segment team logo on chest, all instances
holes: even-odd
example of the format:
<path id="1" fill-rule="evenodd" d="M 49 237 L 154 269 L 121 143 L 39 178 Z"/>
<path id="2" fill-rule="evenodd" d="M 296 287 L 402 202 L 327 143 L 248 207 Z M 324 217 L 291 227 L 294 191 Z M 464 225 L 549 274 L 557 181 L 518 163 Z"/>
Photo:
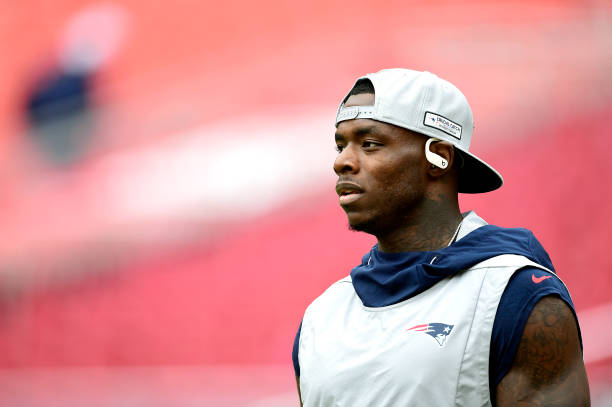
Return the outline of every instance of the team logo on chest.
<path id="1" fill-rule="evenodd" d="M 418 332 L 422 332 L 429 335 L 435 339 L 438 343 L 441 348 L 444 345 L 448 337 L 452 331 L 454 326 L 449 324 L 441 323 L 435 322 L 437 323 L 429 323 L 417 325 L 407 329 L 406 331 Z"/>

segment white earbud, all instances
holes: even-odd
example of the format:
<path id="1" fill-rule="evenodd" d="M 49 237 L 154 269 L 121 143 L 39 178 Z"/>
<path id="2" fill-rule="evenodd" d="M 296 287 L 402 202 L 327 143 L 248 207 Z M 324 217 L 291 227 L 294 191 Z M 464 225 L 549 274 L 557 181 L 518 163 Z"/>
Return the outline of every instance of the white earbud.
<path id="1" fill-rule="evenodd" d="M 441 140 L 434 138 L 429 138 L 426 143 L 425 148 L 425 154 L 427 161 L 436 166 L 443 169 L 447 168 L 448 163 L 446 159 L 441 156 L 430 151 L 430 146 L 432 142 Z"/>

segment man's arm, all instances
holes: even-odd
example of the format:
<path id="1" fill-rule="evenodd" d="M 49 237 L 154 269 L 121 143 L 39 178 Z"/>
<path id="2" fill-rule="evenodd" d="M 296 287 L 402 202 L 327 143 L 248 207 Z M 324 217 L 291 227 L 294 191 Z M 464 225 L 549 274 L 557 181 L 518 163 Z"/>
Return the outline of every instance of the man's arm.
<path id="1" fill-rule="evenodd" d="M 531 313 L 525 326 L 513 364 L 510 370 L 497 386 L 496 391 L 497 407 L 507 407 L 534 406 L 541 407 L 548 406 L 563 407 L 590 406 L 589 388 L 580 345 L 577 325 L 573 314 L 568 305 L 557 296 L 547 296 L 538 301 Z"/>
<path id="2" fill-rule="evenodd" d="M 300 402 L 300 407 L 302 407 L 303 406 L 301 398 L 300 384 L 300 380 L 298 376 L 296 374 L 296 378 L 298 394 Z"/>

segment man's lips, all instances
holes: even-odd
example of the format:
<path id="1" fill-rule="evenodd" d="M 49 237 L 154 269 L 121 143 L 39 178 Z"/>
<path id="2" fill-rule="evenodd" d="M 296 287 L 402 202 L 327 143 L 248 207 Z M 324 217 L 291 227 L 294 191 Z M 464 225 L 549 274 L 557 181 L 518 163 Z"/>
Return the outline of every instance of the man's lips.
<path id="1" fill-rule="evenodd" d="M 359 198 L 359 197 L 364 191 L 362 187 L 356 183 L 348 181 L 339 181 L 336 185 L 336 191 L 340 198 L 340 204 L 346 204 L 350 203 Z"/>

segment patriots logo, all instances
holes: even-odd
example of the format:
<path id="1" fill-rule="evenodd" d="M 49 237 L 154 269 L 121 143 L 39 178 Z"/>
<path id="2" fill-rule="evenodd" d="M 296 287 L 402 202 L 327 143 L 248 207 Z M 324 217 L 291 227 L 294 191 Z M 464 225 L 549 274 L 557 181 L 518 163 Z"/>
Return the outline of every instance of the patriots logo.
<path id="1" fill-rule="evenodd" d="M 444 345 L 448 337 L 452 331 L 455 325 L 451 325 L 443 323 L 429 323 L 417 325 L 407 329 L 406 331 L 421 332 L 425 333 L 429 335 L 435 339 L 438 343 L 441 348 Z"/>

